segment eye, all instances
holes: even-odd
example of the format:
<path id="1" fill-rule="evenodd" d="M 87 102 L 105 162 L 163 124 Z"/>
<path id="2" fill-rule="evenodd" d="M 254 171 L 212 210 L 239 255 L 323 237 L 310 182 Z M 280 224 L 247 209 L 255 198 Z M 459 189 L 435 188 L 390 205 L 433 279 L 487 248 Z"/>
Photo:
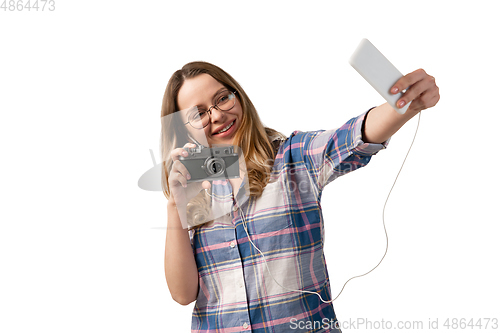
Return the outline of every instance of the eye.
<path id="1" fill-rule="evenodd" d="M 217 104 L 220 105 L 221 105 L 225 103 L 234 98 L 234 94 L 227 91 L 226 90 L 218 99 Z"/>
<path id="2" fill-rule="evenodd" d="M 191 122 L 195 121 L 199 121 L 201 119 L 206 115 L 207 111 L 202 109 L 197 108 L 197 110 L 192 112 L 187 119 Z"/>

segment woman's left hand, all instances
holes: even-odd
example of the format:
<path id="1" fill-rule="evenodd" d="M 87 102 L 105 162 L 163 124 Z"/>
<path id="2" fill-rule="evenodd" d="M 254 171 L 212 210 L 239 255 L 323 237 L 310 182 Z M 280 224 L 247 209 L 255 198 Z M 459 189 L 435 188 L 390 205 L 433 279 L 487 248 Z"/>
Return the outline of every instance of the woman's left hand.
<path id="1" fill-rule="evenodd" d="M 435 106 L 440 99 L 439 90 L 434 77 L 429 75 L 422 69 L 419 69 L 404 76 L 398 80 L 391 90 L 391 93 L 395 94 L 406 89 L 402 97 L 397 101 L 396 105 L 400 108 L 411 102 L 407 112 L 413 113 L 417 113 L 425 109 Z"/>

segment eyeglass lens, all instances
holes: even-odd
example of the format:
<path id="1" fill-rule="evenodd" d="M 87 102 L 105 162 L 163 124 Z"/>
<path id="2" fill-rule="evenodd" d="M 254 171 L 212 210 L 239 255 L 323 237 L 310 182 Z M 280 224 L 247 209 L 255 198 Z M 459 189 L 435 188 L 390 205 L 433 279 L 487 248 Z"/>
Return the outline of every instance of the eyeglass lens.
<path id="1" fill-rule="evenodd" d="M 214 107 L 222 111 L 228 111 L 234 107 L 236 99 L 235 94 L 227 90 L 225 90 L 218 94 L 216 98 L 216 104 L 209 109 L 215 108 Z M 210 118 L 207 110 L 202 108 L 198 108 L 194 112 L 189 115 L 188 120 L 191 125 L 195 128 L 199 129 L 203 128 L 207 126 Z"/>

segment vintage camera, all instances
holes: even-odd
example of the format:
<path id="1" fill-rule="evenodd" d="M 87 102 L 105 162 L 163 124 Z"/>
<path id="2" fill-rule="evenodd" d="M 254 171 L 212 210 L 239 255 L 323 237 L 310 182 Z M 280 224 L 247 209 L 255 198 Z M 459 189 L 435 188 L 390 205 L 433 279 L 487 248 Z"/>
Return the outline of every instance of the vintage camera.
<path id="1" fill-rule="evenodd" d="M 239 169 L 239 160 L 237 151 L 234 146 L 215 146 L 209 147 L 199 146 L 195 148 L 187 148 L 186 151 L 190 154 L 186 157 L 180 156 L 179 159 L 188 170 L 191 177 L 187 182 L 198 182 L 206 180 L 220 180 L 224 179 L 237 178 L 240 176 Z"/>

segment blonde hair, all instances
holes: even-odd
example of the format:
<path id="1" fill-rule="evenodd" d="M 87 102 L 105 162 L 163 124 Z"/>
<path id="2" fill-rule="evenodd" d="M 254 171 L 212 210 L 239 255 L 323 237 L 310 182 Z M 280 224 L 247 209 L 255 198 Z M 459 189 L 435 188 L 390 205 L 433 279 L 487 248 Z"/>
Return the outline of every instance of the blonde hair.
<path id="1" fill-rule="evenodd" d="M 241 148 L 245 159 L 250 192 L 250 196 L 260 196 L 270 177 L 277 147 L 273 145 L 272 138 L 285 139 L 284 135 L 270 128 L 264 127 L 254 106 L 241 86 L 230 75 L 220 68 L 210 63 L 198 61 L 188 63 L 174 73 L 168 82 L 162 103 L 161 114 L 162 119 L 161 148 L 163 165 L 162 176 L 162 186 L 165 196 L 169 199 L 170 192 L 168 184 L 168 171 L 171 167 L 172 162 L 168 154 L 173 149 L 184 146 L 185 143 L 190 142 L 188 137 L 172 137 L 168 135 L 173 126 L 185 126 L 181 124 L 176 124 L 172 118 L 166 116 L 178 111 L 177 98 L 179 91 L 186 79 L 193 78 L 201 74 L 208 74 L 231 91 L 237 91 L 236 95 L 240 102 L 242 109 L 242 119 L 241 124 L 234 136 L 233 144 Z"/>

